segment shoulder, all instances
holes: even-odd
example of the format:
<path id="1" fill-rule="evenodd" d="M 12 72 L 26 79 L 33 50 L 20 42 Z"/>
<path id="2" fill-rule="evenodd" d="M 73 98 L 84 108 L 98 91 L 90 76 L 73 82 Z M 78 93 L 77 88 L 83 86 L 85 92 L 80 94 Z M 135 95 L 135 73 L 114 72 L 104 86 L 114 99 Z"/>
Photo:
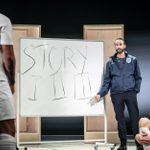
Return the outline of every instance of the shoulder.
<path id="1" fill-rule="evenodd" d="M 11 23 L 9 18 L 6 16 L 0 13 L 0 24 L 10 24 Z"/>
<path id="2" fill-rule="evenodd" d="M 1 35 L 0 40 L 0 44 L 3 45 L 12 45 L 13 44 L 12 35 L 12 25 L 10 19 L 6 16 L 0 13 L 0 33 Z"/>
<path id="3" fill-rule="evenodd" d="M 107 63 L 109 63 L 113 61 L 112 57 L 109 57 L 107 61 Z"/>
<path id="4" fill-rule="evenodd" d="M 111 57 L 109 57 L 107 61 L 106 65 L 109 66 L 114 64 L 113 58 Z"/>
<path id="5" fill-rule="evenodd" d="M 133 59 L 131 60 L 135 60 L 138 59 L 134 56 L 129 54 L 128 53 L 127 58 Z"/>

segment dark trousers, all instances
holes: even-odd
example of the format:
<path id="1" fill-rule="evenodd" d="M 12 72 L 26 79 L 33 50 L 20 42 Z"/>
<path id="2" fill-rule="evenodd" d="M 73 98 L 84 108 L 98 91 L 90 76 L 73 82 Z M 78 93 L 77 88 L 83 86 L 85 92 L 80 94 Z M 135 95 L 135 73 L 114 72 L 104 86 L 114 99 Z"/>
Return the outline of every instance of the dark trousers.
<path id="1" fill-rule="evenodd" d="M 116 119 L 118 123 L 118 132 L 120 140 L 122 145 L 125 145 L 127 141 L 127 139 L 126 134 L 127 136 L 126 125 L 125 117 L 124 114 L 125 106 L 126 104 L 129 115 L 132 129 L 132 131 L 134 136 L 138 133 L 139 129 L 138 128 L 139 115 L 139 111 L 137 101 L 137 95 L 135 91 L 130 91 L 126 92 L 118 94 L 112 94 L 111 97 L 115 112 L 116 116 Z"/>

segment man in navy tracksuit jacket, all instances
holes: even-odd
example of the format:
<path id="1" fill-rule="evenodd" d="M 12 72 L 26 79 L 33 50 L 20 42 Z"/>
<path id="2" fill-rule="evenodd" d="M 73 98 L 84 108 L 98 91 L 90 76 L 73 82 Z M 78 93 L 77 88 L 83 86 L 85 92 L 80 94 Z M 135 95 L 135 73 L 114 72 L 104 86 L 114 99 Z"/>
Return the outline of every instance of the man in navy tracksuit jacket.
<path id="1" fill-rule="evenodd" d="M 127 150 L 127 145 L 126 147 L 127 142 L 126 131 L 126 124 L 124 115 L 125 105 L 126 105 L 128 110 L 131 122 L 132 129 L 134 136 L 138 133 L 139 110 L 138 108 L 137 97 L 137 93 L 139 93 L 142 79 L 139 66 L 136 57 L 129 55 L 125 50 L 126 46 L 125 41 L 121 38 L 117 38 L 114 44 L 115 45 L 116 53 L 112 56 L 111 56 L 109 61 L 107 62 L 102 87 L 101 87 L 99 92 L 91 99 L 94 99 L 97 103 L 100 99 L 100 97 L 104 97 L 108 92 L 110 90 L 111 97 L 115 112 L 116 116 L 116 119 L 118 123 L 118 132 L 121 144 L 119 148 L 116 150 Z M 143 147 L 136 141 L 137 150 L 143 150 Z"/>

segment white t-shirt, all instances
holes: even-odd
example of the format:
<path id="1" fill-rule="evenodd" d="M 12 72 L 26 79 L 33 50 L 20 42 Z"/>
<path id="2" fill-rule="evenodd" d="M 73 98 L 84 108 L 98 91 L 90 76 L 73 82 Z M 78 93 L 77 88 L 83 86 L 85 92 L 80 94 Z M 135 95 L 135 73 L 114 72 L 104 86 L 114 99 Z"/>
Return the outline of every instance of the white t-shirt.
<path id="1" fill-rule="evenodd" d="M 13 44 L 12 37 L 12 25 L 10 19 L 6 16 L 0 13 L 0 45 L 11 45 Z M 7 81 L 7 78 L 4 72 L 2 64 L 2 60 L 1 51 L 0 53 L 0 81 Z"/>
<path id="2" fill-rule="evenodd" d="M 0 44 L 3 45 L 12 45 L 13 44 L 12 37 L 12 25 L 10 19 L 4 15 L 0 13 Z"/>
<path id="3" fill-rule="evenodd" d="M 13 99 L 11 91 L 9 85 L 8 80 L 5 74 L 2 63 L 2 55 L 0 51 L 0 120 L 14 119 L 15 117 L 14 109 L 13 104 Z M 0 45 L 11 45 L 13 44 L 12 37 L 12 26 L 10 21 L 8 17 L 7 17 L 2 14 L 0 14 Z"/>

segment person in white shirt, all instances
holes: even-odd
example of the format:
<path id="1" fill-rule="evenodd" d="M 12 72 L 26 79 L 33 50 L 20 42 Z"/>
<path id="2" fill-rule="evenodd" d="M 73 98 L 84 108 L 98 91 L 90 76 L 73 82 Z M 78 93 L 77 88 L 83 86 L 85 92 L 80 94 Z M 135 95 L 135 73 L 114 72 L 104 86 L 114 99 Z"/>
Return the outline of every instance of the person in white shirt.
<path id="1" fill-rule="evenodd" d="M 12 33 L 12 25 L 10 19 L 6 16 L 0 13 L 0 134 L 8 134 L 14 137 L 15 137 L 15 113 L 13 103 L 13 95 L 15 91 L 15 58 L 13 46 Z"/>

